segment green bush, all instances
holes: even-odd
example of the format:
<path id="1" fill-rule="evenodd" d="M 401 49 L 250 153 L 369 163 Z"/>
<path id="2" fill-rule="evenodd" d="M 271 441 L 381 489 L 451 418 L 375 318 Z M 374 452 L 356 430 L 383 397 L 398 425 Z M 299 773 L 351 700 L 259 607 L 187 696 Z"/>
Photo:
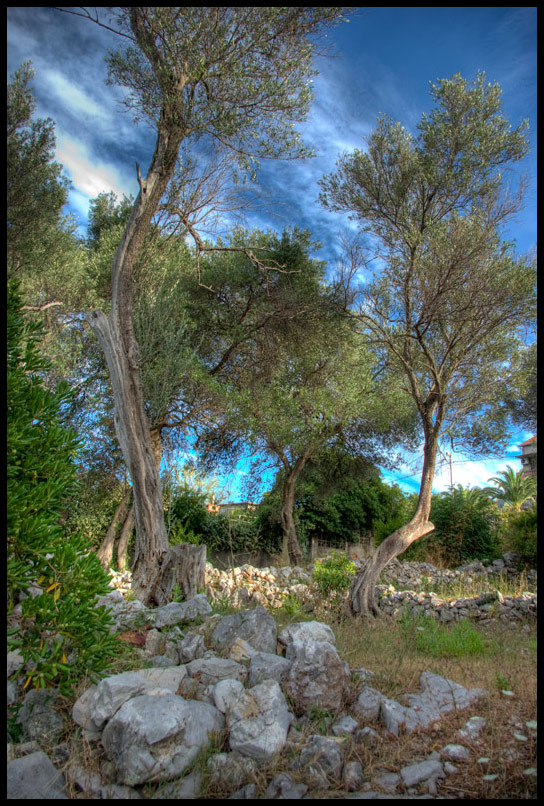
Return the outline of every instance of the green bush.
<path id="1" fill-rule="evenodd" d="M 440 549 L 445 563 L 452 568 L 476 558 L 487 558 L 496 556 L 499 552 L 491 502 L 478 488 L 466 489 L 458 485 L 450 491 L 433 496 L 432 501 L 430 519 L 435 526 L 435 530 L 429 537 L 429 543 Z"/>
<path id="2" fill-rule="evenodd" d="M 513 551 L 519 554 L 521 562 L 528 563 L 532 568 L 537 568 L 537 507 L 535 504 L 531 509 L 510 515 L 508 519 L 508 531 L 509 543 Z"/>
<path id="3" fill-rule="evenodd" d="M 356 569 L 354 563 L 350 561 L 344 553 L 340 552 L 335 552 L 323 559 L 316 560 L 314 567 L 312 576 L 317 585 L 318 592 L 320 596 L 325 597 L 334 592 L 341 593 L 347 590 L 349 587 Z"/>
<path id="4" fill-rule="evenodd" d="M 17 601 L 22 598 L 22 612 L 16 628 L 8 627 L 8 649 L 18 648 L 26 663 L 27 677 L 25 685 L 46 686 L 55 685 L 65 694 L 77 677 L 85 673 L 100 673 L 115 653 L 116 639 L 110 634 L 108 617 L 104 609 L 94 607 L 97 597 L 108 592 L 108 577 L 85 539 L 77 535 L 67 536 L 59 522 L 61 513 L 69 506 L 76 490 L 76 467 L 74 461 L 80 446 L 74 432 L 62 426 L 61 409 L 72 397 L 68 387 L 60 383 L 54 393 L 44 386 L 42 378 L 47 367 L 40 355 L 38 338 L 39 326 L 26 320 L 21 309 L 21 298 L 15 282 L 8 281 L 7 345 L 7 603 L 9 617 Z M 29 590 L 38 584 L 43 592 L 33 598 Z"/>

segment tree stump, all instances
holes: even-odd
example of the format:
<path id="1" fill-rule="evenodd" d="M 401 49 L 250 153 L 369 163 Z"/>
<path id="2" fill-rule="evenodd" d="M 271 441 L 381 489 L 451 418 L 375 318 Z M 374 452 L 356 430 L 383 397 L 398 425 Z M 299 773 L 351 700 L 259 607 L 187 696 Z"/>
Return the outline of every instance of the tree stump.
<path id="1" fill-rule="evenodd" d="M 205 583 L 206 546 L 183 543 L 170 547 L 163 560 L 159 576 L 153 590 L 152 597 L 157 605 L 161 606 L 172 601 L 174 588 L 177 584 L 186 601 L 192 598 L 197 594 L 199 588 L 203 588 Z"/>

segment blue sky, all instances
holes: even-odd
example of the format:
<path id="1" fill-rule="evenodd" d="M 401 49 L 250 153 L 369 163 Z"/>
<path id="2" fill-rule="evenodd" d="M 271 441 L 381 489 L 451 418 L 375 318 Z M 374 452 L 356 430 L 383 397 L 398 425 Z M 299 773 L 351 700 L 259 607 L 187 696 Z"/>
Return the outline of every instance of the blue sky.
<path id="1" fill-rule="evenodd" d="M 316 256 L 333 263 L 340 250 L 340 234 L 351 226 L 345 215 L 327 213 L 318 203 L 318 178 L 334 170 L 339 153 L 362 147 L 380 114 L 388 114 L 414 133 L 422 113 L 430 110 L 429 83 L 459 72 L 470 81 L 479 70 L 502 87 L 504 112 L 512 127 L 529 118 L 531 152 L 515 170 L 527 174 L 530 182 L 524 210 L 511 222 L 504 236 L 516 241 L 518 252 L 525 253 L 536 247 L 536 7 L 365 7 L 328 33 L 331 55 L 316 59 L 315 96 L 310 115 L 301 128 L 306 141 L 315 148 L 316 158 L 303 162 L 271 162 L 261 165 L 259 182 L 265 192 L 260 209 L 247 217 L 249 225 L 280 230 L 292 224 L 308 229 L 323 246 Z M 118 37 L 81 18 L 44 7 L 10 7 L 7 11 L 8 77 L 26 59 L 32 60 L 36 73 L 34 84 L 38 117 L 50 117 L 55 121 L 57 143 L 56 158 L 73 184 L 68 207 L 85 233 L 89 201 L 103 191 L 137 195 L 138 188 L 134 164 L 148 165 L 153 151 L 153 133 L 142 125 L 135 127 L 130 116 L 121 109 L 122 90 L 106 85 L 105 51 L 118 46 Z M 515 432 L 504 458 L 474 462 L 459 454 L 453 457 L 453 482 L 480 486 L 508 464 L 519 469 L 518 445 L 532 434 L 522 430 Z M 407 456 L 397 473 L 383 473 L 386 480 L 396 480 L 406 492 L 419 489 L 420 454 Z M 437 472 L 435 490 L 449 486 L 449 467 L 446 462 Z M 239 476 L 229 479 L 231 495 L 238 498 Z"/>

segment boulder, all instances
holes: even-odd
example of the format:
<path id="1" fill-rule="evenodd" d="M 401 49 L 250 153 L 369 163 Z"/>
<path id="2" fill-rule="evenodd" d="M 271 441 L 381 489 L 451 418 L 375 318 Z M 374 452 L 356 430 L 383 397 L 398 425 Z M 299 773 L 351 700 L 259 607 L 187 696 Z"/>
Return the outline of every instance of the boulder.
<path id="1" fill-rule="evenodd" d="M 333 711 L 340 708 L 350 685 L 349 665 L 341 659 L 334 645 L 326 641 L 300 641 L 295 639 L 287 646 L 286 657 L 292 664 L 283 682 L 284 689 L 291 698 L 297 714 L 307 713 L 314 707 Z"/>
<path id="2" fill-rule="evenodd" d="M 248 684 L 252 686 L 267 679 L 276 679 L 280 684 L 287 674 L 292 664 L 291 661 L 281 656 L 265 652 L 257 652 L 251 656 L 249 664 L 249 673 Z"/>
<path id="3" fill-rule="evenodd" d="M 221 680 L 228 678 L 244 682 L 247 677 L 247 670 L 244 665 L 230 659 L 215 657 L 203 657 L 190 662 L 186 666 L 187 672 L 190 677 L 197 678 L 202 684 L 207 685 L 214 684 Z"/>
<path id="4" fill-rule="evenodd" d="M 335 645 L 335 637 L 333 631 L 328 625 L 315 621 L 310 621 L 306 622 L 301 622 L 290 624 L 281 631 L 278 637 L 278 641 L 285 646 L 289 645 L 294 639 L 302 642 L 309 641 L 325 641 Z"/>
<path id="5" fill-rule="evenodd" d="M 52 745 L 57 744 L 64 730 L 63 719 L 59 712 L 55 709 L 54 704 L 58 697 L 58 692 L 53 689 L 44 689 L 36 690 L 32 689 L 26 694 L 18 715 L 18 722 L 22 726 L 23 736 L 29 741 L 35 740 L 45 745 Z"/>
<path id="6" fill-rule="evenodd" d="M 239 752 L 256 760 L 268 760 L 284 748 L 289 728 L 294 720 L 278 683 L 274 680 L 267 680 L 246 690 L 236 681 L 224 680 L 217 684 L 214 690 L 214 700 L 218 709 L 225 713 L 231 750 Z"/>
<path id="7" fill-rule="evenodd" d="M 143 695 L 134 697 L 123 704 L 103 730 L 102 742 L 108 756 L 116 767 L 118 783 L 133 786 L 149 782 L 169 781 L 181 775 L 202 749 L 210 743 L 211 735 L 224 729 L 224 717 L 215 707 L 207 703 L 184 699 L 169 692 L 163 695 Z"/>
<path id="8" fill-rule="evenodd" d="M 64 789 L 65 782 L 62 774 L 53 764 L 46 754 L 41 750 L 11 761 L 7 766 L 7 799 L 68 799 Z"/>
<path id="9" fill-rule="evenodd" d="M 259 606 L 251 610 L 248 610 L 224 617 L 220 620 L 211 635 L 211 640 L 214 645 L 220 648 L 228 648 L 233 644 L 236 638 L 242 638 L 251 646 L 258 651 L 276 653 L 277 629 L 275 620 L 263 607 Z"/>
<path id="10" fill-rule="evenodd" d="M 155 617 L 154 622 L 155 627 L 159 629 L 165 626 L 172 626 L 181 622 L 198 620 L 198 618 L 212 614 L 212 609 L 207 599 L 205 594 L 198 594 L 187 601 L 179 602 L 172 602 L 157 608 L 153 611 Z"/>

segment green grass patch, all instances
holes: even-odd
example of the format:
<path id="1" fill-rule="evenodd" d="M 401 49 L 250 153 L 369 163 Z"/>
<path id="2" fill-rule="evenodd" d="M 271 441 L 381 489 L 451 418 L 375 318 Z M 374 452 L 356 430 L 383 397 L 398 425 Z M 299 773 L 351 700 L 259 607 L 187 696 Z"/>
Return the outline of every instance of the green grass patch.
<path id="1" fill-rule="evenodd" d="M 489 651 L 488 645 L 480 632 L 468 620 L 462 620 L 453 624 L 443 625 L 433 619 L 423 617 L 415 618 L 410 615 L 409 611 L 405 610 L 401 618 L 401 631 L 406 647 L 432 657 L 453 657 L 457 658 L 469 656 L 483 655 Z"/>

